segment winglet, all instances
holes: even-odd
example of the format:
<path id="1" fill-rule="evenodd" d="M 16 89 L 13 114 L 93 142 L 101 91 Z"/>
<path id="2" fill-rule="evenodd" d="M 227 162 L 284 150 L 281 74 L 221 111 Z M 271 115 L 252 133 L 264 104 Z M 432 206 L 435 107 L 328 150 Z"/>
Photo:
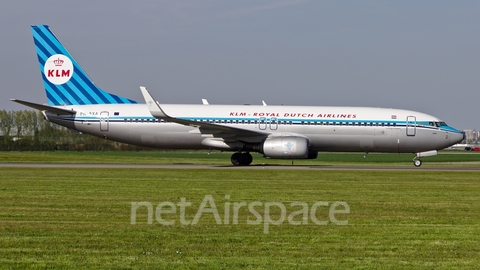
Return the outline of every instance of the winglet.
<path id="1" fill-rule="evenodd" d="M 153 116 L 157 118 L 172 118 L 166 114 L 155 100 L 144 86 L 140 86 L 140 89 L 151 114 Z"/>

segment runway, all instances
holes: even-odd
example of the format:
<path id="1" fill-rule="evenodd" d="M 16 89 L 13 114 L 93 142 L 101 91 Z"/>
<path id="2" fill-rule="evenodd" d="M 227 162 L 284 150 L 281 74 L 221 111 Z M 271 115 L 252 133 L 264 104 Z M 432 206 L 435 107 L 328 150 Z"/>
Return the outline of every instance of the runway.
<path id="1" fill-rule="evenodd" d="M 324 170 L 348 170 L 371 171 L 429 171 L 476 172 L 480 172 L 480 165 L 476 166 L 465 166 L 469 164 L 462 163 L 464 166 L 450 164 L 442 166 L 437 164 L 435 165 L 423 165 L 422 167 L 406 166 L 390 166 L 360 165 L 356 166 L 326 165 L 313 166 L 309 165 L 258 165 L 244 166 L 222 165 L 208 165 L 186 164 L 89 164 L 45 163 L 0 163 L 0 168 L 93 168 L 116 169 L 124 168 L 129 169 L 216 169 L 239 170 Z"/>

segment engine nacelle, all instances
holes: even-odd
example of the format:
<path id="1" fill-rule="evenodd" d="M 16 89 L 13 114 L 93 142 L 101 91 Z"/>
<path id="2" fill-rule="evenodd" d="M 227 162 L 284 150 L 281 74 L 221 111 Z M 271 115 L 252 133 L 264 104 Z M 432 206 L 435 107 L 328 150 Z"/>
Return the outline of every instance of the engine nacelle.
<path id="1" fill-rule="evenodd" d="M 275 137 L 267 138 L 263 144 L 263 153 L 265 157 L 281 159 L 307 159 L 309 156 L 309 148 L 308 150 L 309 141 L 307 138 L 294 136 L 281 136 Z"/>

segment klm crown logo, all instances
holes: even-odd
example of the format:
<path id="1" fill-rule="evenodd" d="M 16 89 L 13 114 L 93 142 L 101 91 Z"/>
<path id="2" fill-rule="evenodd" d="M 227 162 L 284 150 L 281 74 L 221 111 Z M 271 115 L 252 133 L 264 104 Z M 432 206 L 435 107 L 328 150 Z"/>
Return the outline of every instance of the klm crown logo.
<path id="1" fill-rule="evenodd" d="M 64 62 L 65 61 L 59 58 L 53 61 L 53 62 L 55 66 L 62 66 Z"/>

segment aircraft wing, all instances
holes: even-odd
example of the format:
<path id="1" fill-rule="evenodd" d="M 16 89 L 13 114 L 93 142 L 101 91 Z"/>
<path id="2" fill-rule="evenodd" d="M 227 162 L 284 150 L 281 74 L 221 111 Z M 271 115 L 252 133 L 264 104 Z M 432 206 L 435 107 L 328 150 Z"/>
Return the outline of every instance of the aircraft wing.
<path id="1" fill-rule="evenodd" d="M 76 111 L 72 109 L 64 109 L 41 104 L 34 103 L 16 99 L 11 99 L 11 101 L 30 107 L 38 110 L 45 111 L 55 114 L 62 115 L 71 115 L 76 114 Z"/>
<path id="2" fill-rule="evenodd" d="M 221 137 L 225 138 L 230 137 L 257 137 L 259 136 L 264 137 L 269 135 L 269 133 L 266 133 L 238 128 L 225 126 L 212 123 L 201 122 L 181 119 L 170 116 L 164 111 L 156 100 L 152 96 L 145 87 L 141 86 L 140 88 L 150 112 L 155 118 L 167 120 L 176 123 L 180 124 L 199 128 L 200 132 L 204 134 L 212 134 L 216 137 Z"/>

